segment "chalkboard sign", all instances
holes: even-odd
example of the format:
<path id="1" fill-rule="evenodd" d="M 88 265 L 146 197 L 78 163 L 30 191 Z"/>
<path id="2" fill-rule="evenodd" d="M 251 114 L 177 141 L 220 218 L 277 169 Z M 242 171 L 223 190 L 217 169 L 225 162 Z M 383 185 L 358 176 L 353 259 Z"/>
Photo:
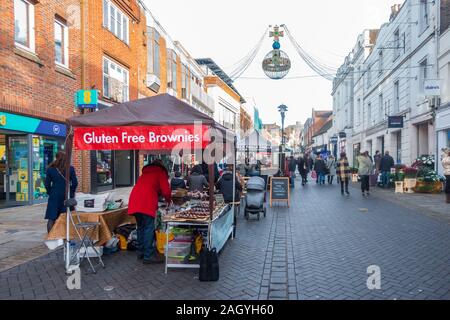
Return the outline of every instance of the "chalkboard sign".
<path id="1" fill-rule="evenodd" d="M 270 205 L 272 208 L 272 202 L 276 201 L 287 202 L 288 208 L 290 204 L 290 190 L 289 177 L 271 177 L 270 180 Z"/>

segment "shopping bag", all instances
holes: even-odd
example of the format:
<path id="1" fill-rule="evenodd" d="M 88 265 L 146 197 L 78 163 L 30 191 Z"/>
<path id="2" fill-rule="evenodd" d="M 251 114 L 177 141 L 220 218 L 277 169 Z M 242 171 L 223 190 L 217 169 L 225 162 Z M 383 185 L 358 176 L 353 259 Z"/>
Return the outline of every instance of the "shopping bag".
<path id="1" fill-rule="evenodd" d="M 155 231 L 156 237 L 156 246 L 157 250 L 160 254 L 164 254 L 165 253 L 166 237 L 166 233 L 161 230 L 157 230 Z M 169 233 L 169 242 L 173 240 L 174 240 L 174 235 L 171 233 Z"/>
<path id="2" fill-rule="evenodd" d="M 312 179 L 316 179 L 317 178 L 317 174 L 316 171 L 312 171 L 311 173 L 311 177 Z"/>
<path id="3" fill-rule="evenodd" d="M 204 248 L 200 254 L 200 258 L 199 281 L 219 281 L 219 268 L 218 255 L 215 248 L 209 250 L 208 248 Z"/>

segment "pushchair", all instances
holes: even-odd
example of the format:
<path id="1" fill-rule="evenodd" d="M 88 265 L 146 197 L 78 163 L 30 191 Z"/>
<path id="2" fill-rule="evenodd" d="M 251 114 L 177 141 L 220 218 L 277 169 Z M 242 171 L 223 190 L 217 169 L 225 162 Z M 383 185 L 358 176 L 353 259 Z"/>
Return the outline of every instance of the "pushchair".
<path id="1" fill-rule="evenodd" d="M 247 183 L 247 193 L 245 197 L 245 202 L 246 202 L 244 211 L 244 215 L 247 220 L 249 219 L 249 214 L 257 214 L 258 221 L 260 218 L 260 213 L 263 212 L 265 218 L 266 216 L 266 209 L 264 205 L 265 199 L 265 194 L 266 184 L 264 179 L 260 177 L 251 177 Z"/>

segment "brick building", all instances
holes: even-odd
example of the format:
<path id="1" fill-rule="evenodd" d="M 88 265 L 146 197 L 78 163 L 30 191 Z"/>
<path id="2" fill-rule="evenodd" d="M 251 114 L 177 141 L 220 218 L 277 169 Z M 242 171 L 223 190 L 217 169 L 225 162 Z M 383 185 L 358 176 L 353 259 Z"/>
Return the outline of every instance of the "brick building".
<path id="1" fill-rule="evenodd" d="M 47 1 L 10 0 L 1 2 L 2 19 L 0 23 L 0 106 L 0 207 L 45 201 L 46 193 L 43 183 L 46 168 L 63 144 L 66 131 L 64 120 L 74 114 L 73 94 L 80 86 L 81 61 L 80 56 L 80 1 L 71 0 Z"/>

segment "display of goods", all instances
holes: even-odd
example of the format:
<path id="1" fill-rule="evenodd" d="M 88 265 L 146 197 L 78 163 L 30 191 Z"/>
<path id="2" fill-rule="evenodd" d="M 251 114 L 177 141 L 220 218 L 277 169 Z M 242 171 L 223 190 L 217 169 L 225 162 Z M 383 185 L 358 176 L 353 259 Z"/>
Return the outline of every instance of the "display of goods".
<path id="1" fill-rule="evenodd" d="M 188 191 L 184 189 L 176 189 L 176 190 L 172 192 L 172 197 L 177 198 L 182 198 L 187 196 L 188 195 Z"/>
<path id="2" fill-rule="evenodd" d="M 203 192 L 197 191 L 193 191 L 195 192 L 188 192 L 187 196 L 193 199 L 197 199 L 204 200 L 208 199 L 208 194 Z"/>

